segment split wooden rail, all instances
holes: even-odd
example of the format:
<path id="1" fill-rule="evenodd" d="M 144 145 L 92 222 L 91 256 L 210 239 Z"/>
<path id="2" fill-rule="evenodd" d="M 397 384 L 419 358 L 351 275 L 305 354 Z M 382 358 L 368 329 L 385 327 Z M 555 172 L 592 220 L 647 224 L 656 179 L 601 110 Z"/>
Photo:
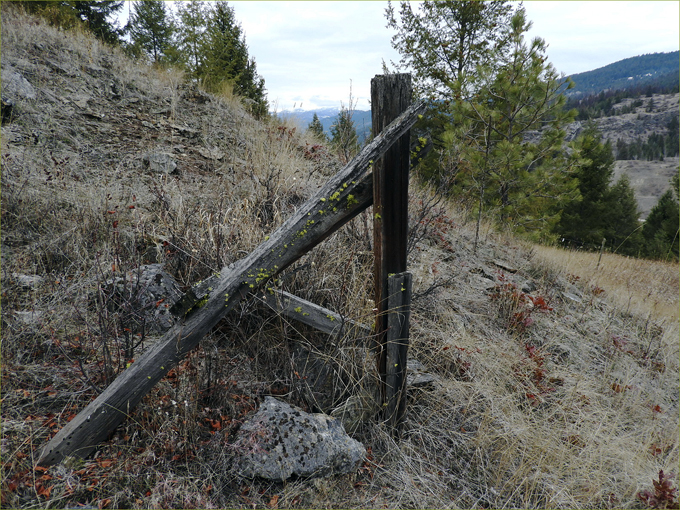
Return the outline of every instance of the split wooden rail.
<path id="1" fill-rule="evenodd" d="M 407 183 L 409 154 L 402 149 L 409 146 L 409 130 L 425 110 L 425 104 L 421 102 L 408 108 L 401 101 L 393 105 L 389 96 L 395 88 L 383 86 L 384 99 L 373 99 L 374 104 L 387 104 L 383 121 L 384 129 L 377 128 L 377 135 L 349 164 L 334 176 L 290 218 L 246 257 L 238 261 L 233 267 L 224 269 L 208 290 L 207 298 L 195 301 L 186 315 L 155 344 L 124 371 L 93 401 L 55 435 L 42 450 L 38 464 L 45 465 L 56 464 L 71 456 L 86 457 L 125 419 L 147 393 L 200 342 L 203 337 L 243 298 L 255 292 L 274 276 L 298 259 L 372 204 L 374 200 L 374 178 L 369 169 L 380 167 L 379 159 L 396 143 L 402 156 L 388 156 L 385 166 L 392 157 L 406 157 L 405 177 Z M 406 303 L 390 304 L 385 298 L 390 294 L 386 284 L 381 284 L 381 293 L 376 300 L 379 305 L 378 323 L 382 324 L 379 353 L 379 366 L 386 406 L 390 409 L 385 417 L 397 425 L 403 415 L 406 360 L 404 320 L 408 316 Z M 377 225 L 382 231 L 381 254 L 392 254 L 388 238 L 391 234 L 382 230 L 397 208 L 406 208 L 404 201 L 390 205 L 389 198 L 377 213 Z M 398 308 L 395 318 L 399 327 L 398 339 L 382 334 L 388 329 L 389 306 Z M 391 75 L 384 78 L 387 84 L 407 81 L 409 86 L 398 86 L 410 91 L 410 75 Z M 387 263 L 382 270 L 380 282 L 391 274 L 405 270 L 405 251 L 403 265 L 396 271 Z M 380 186 L 390 188 L 391 177 L 387 177 Z M 409 285 L 397 282 L 400 297 L 402 285 Z M 386 363 L 393 364 L 388 375 Z M 388 348 L 388 342 L 395 344 Z"/>

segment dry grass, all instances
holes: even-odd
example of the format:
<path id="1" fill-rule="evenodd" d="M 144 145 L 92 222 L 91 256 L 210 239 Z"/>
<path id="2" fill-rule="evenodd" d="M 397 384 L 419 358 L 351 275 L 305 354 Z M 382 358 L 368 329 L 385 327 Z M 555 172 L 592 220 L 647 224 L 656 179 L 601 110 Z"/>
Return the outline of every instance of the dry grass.
<path id="1" fill-rule="evenodd" d="M 159 262 L 185 287 L 249 253 L 339 166 L 328 152 L 310 153 L 314 140 L 294 125 L 255 122 L 235 97 L 208 98 L 182 82 L 179 74 L 137 65 L 82 34 L 61 33 L 2 4 L 3 64 L 31 58 L 42 65 L 21 71 L 35 84 L 65 98 L 54 104 L 43 97 L 21 103 L 14 123 L 3 127 L 2 174 L 2 505 L 17 508 L 62 508 L 84 504 L 104 508 L 400 508 L 404 507 L 457 508 L 640 508 L 637 492 L 650 488 L 660 469 L 678 474 L 678 319 L 663 307 L 663 300 L 677 299 L 677 283 L 667 265 L 647 262 L 603 258 L 599 272 L 559 259 L 548 249 L 528 247 L 507 236 L 486 231 L 476 254 L 471 251 L 474 230 L 454 204 L 437 203 L 432 191 L 412 184 L 410 211 L 414 242 L 408 261 L 415 280 L 410 354 L 439 379 L 433 386 L 409 390 L 408 413 L 402 437 L 396 441 L 379 421 L 367 420 L 352 434 L 370 449 L 370 457 L 356 472 L 345 476 L 280 483 L 240 479 L 233 469 L 233 435 L 267 394 L 315 411 L 293 361 L 302 347 L 330 362 L 336 374 L 326 389 L 332 407 L 374 385 L 373 361 L 364 339 L 331 338 L 269 311 L 254 298 L 242 301 L 145 399 L 93 458 L 34 471 L 35 457 L 48 438 L 126 366 L 127 313 L 107 307 L 99 291 L 106 279 L 144 263 Z M 373 319 L 370 210 L 354 220 L 279 276 L 280 288 L 367 324 Z M 73 90 L 92 95 L 98 82 L 88 74 L 46 77 L 45 60 L 80 63 L 91 56 L 99 68 L 106 62 L 122 91 L 116 106 L 104 95 L 94 103 L 110 120 L 106 126 L 66 113 Z M 139 165 L 140 154 L 156 149 L 174 153 L 181 171 L 177 176 L 152 174 Z M 23 287 L 17 274 L 42 276 L 42 282 L 32 290 Z M 134 356 L 144 351 L 157 337 L 149 331 Z M 523 314 L 522 328 L 508 326 L 516 313 Z M 546 306 L 529 305 L 527 295 L 545 300 Z M 623 298 L 613 284 L 628 279 Z M 46 41 L 46 49 L 33 46 L 34 40 Z"/>
<path id="2" fill-rule="evenodd" d="M 537 257 L 547 265 L 562 269 L 568 273 L 578 276 L 583 284 L 604 289 L 612 300 L 625 311 L 640 315 L 666 319 L 677 324 L 679 311 L 679 264 L 632 258 L 604 252 L 600 261 L 599 253 L 568 250 L 545 246 L 535 246 L 535 252 Z"/>

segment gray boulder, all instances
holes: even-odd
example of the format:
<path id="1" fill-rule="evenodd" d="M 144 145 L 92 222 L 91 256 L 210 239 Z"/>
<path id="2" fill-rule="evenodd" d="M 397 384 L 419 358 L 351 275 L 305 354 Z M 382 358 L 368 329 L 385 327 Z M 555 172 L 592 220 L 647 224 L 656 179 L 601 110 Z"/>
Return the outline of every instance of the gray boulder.
<path id="1" fill-rule="evenodd" d="M 249 478 L 258 477 L 273 480 L 285 480 L 294 475 L 305 477 L 320 477 L 351 472 L 355 469 L 365 456 L 366 451 L 363 445 L 346 434 L 340 421 L 325 414 L 310 414 L 272 397 L 266 397 L 258 412 L 240 428 L 234 447 L 238 457 L 238 471 L 241 476 Z"/>
<path id="2" fill-rule="evenodd" d="M 137 331 L 142 327 L 149 328 L 162 334 L 174 325 L 175 317 L 170 311 L 173 306 L 182 296 L 180 287 L 173 277 L 163 270 L 163 264 L 149 264 L 127 272 L 124 277 L 117 277 L 107 280 L 101 289 L 106 296 L 109 308 L 124 315 L 123 319 L 132 330 Z"/>
<path id="3" fill-rule="evenodd" d="M 142 160 L 143 166 L 153 172 L 158 173 L 170 174 L 174 173 L 177 168 L 177 164 L 174 159 L 173 156 L 167 153 L 162 153 L 148 153 L 143 155 Z"/>
<path id="4" fill-rule="evenodd" d="M 3 95 L 7 94 L 12 98 L 18 98 L 35 99 L 36 95 L 35 88 L 20 73 L 10 69 L 2 69 L 1 74 L 2 89 Z"/>

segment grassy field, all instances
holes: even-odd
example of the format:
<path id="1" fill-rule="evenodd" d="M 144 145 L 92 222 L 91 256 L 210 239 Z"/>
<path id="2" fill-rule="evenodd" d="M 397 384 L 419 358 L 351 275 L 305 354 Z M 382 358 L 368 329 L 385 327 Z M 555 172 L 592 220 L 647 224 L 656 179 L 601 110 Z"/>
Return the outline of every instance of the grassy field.
<path id="1" fill-rule="evenodd" d="M 94 456 L 44 468 L 35 462 L 46 442 L 159 337 L 141 323 L 135 287 L 122 297 L 110 291 L 109 279 L 150 263 L 160 263 L 183 289 L 247 255 L 341 167 L 336 157 L 305 131 L 277 121 L 257 122 L 234 95 L 209 96 L 177 74 L 134 62 L 83 34 L 56 30 L 2 2 L 2 65 L 18 70 L 39 92 L 17 102 L 14 121 L 2 125 L 2 506 L 6 508 L 310 508 L 647 508 L 661 469 L 673 487 L 678 486 L 678 266 L 604 255 L 598 269 L 596 255 L 533 246 L 485 228 L 477 250 L 473 250 L 474 228 L 458 207 L 412 180 L 409 209 L 411 245 L 408 262 L 414 283 L 409 356 L 421 362 L 436 383 L 409 390 L 404 433 L 396 440 L 374 414 L 351 433 L 370 453 L 356 471 L 347 475 L 276 482 L 241 478 L 234 466 L 234 435 L 268 394 L 310 411 L 332 412 L 353 398 L 370 396 L 375 386 L 374 360 L 363 339 L 332 338 L 270 311 L 253 295 L 242 301 L 144 399 Z M 373 320 L 370 208 L 280 275 L 274 285 L 367 325 Z M 328 405 L 310 400 L 301 370 L 294 360 L 302 347 L 327 362 L 337 375 L 324 390 Z M 150 151 L 171 154 L 178 166 L 176 173 L 154 174 L 143 161 Z"/>

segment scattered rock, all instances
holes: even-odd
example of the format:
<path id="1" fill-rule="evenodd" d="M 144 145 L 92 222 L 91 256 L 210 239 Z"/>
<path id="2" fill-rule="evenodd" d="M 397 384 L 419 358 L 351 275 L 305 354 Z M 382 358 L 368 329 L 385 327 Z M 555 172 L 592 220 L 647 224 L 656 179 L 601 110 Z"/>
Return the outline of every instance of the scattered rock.
<path id="1" fill-rule="evenodd" d="M 188 138 L 194 138 L 201 134 L 199 130 L 176 124 L 170 124 L 171 128 L 178 131 L 180 135 L 184 136 Z"/>
<path id="2" fill-rule="evenodd" d="M 561 293 L 563 298 L 572 302 L 577 303 L 582 303 L 582 299 L 578 296 L 574 294 L 569 292 L 564 291 Z"/>
<path id="3" fill-rule="evenodd" d="M 331 416 L 341 421 L 345 430 L 350 433 L 354 433 L 358 429 L 360 425 L 372 419 L 376 414 L 379 408 L 376 396 L 364 389 L 357 394 L 349 397 L 344 403 L 337 407 L 331 412 Z"/>
<path id="4" fill-rule="evenodd" d="M 201 147 L 196 150 L 205 158 L 208 159 L 220 160 L 224 157 L 224 153 L 217 149 L 210 149 Z"/>
<path id="5" fill-rule="evenodd" d="M 365 456 L 366 451 L 363 445 L 346 434 L 339 420 L 323 414 L 310 414 L 272 397 L 266 397 L 258 412 L 240 428 L 234 447 L 238 453 L 238 471 L 241 476 L 249 478 L 259 477 L 272 480 L 286 480 L 292 476 L 319 477 L 352 472 Z"/>
<path id="6" fill-rule="evenodd" d="M 12 98 L 18 98 L 35 99 L 36 95 L 35 88 L 19 73 L 10 69 L 3 69 L 1 72 L 2 92 Z"/>
<path id="7" fill-rule="evenodd" d="M 519 286 L 524 293 L 529 294 L 533 292 L 537 289 L 537 287 L 534 282 L 530 280 L 525 280 L 527 281 L 519 282 L 521 283 Z"/>
<path id="8" fill-rule="evenodd" d="M 103 291 L 108 297 L 108 301 L 115 309 L 124 311 L 127 315 L 124 319 L 131 323 L 127 326 L 137 330 L 141 327 L 148 327 L 162 334 L 174 325 L 175 318 L 169 311 L 177 301 L 183 296 L 178 284 L 171 275 L 163 270 L 163 264 L 151 264 L 142 266 L 126 273 L 125 277 L 118 277 L 108 280 L 103 287 Z"/>
<path id="9" fill-rule="evenodd" d="M 142 158 L 143 165 L 153 172 L 159 173 L 170 174 L 175 172 L 177 168 L 177 164 L 171 154 L 165 153 L 147 153 Z"/>
<path id="10" fill-rule="evenodd" d="M 517 272 L 517 268 L 516 268 L 510 264 L 504 261 L 498 259 L 493 261 L 493 264 L 502 269 L 505 271 L 512 273 L 516 273 Z"/>
<path id="11" fill-rule="evenodd" d="M 494 288 L 496 285 L 495 281 L 490 280 L 486 277 L 475 274 L 473 274 L 470 279 L 469 283 L 472 288 L 479 290 L 486 291 Z"/>
<path id="12" fill-rule="evenodd" d="M 33 290 L 43 282 L 44 277 L 37 275 L 28 275 L 13 273 L 12 277 L 16 282 L 21 287 L 26 290 Z"/>
<path id="13" fill-rule="evenodd" d="M 437 380 L 436 376 L 428 373 L 426 368 L 420 361 L 413 359 L 407 359 L 407 387 L 425 387 L 433 384 Z"/>

